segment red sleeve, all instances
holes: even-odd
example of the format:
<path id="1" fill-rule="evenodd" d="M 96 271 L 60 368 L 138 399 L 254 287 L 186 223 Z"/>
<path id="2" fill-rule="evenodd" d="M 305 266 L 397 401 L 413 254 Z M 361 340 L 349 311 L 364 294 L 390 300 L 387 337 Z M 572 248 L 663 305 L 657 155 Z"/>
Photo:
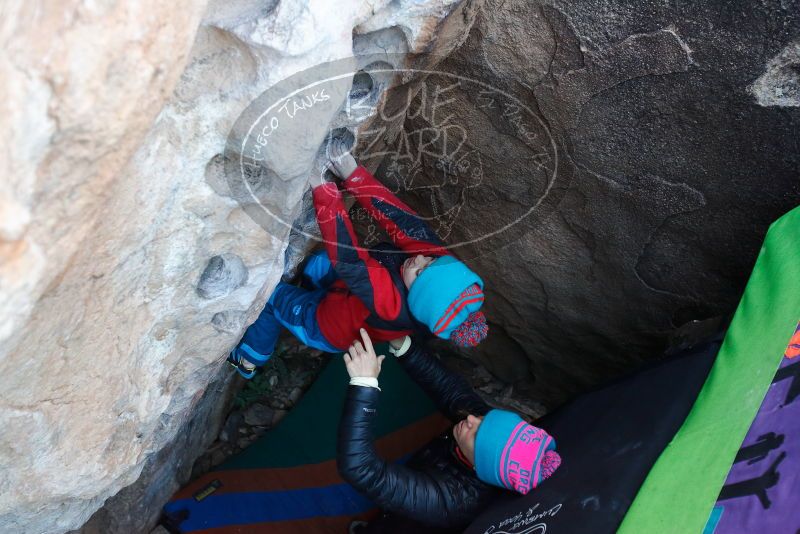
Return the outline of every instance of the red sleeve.
<path id="1" fill-rule="evenodd" d="M 367 211 L 370 215 L 388 234 L 396 246 L 410 254 L 418 254 L 438 256 L 449 254 L 441 241 L 429 226 L 414 210 L 404 203 L 362 166 L 358 166 L 356 170 L 344 181 L 345 188 L 354 196 L 361 207 Z"/>
<path id="2" fill-rule="evenodd" d="M 313 198 L 317 219 L 328 255 L 338 276 L 345 282 L 350 290 L 363 301 L 369 310 L 385 320 L 395 320 L 402 309 L 402 296 L 395 286 L 391 276 L 387 269 L 360 247 L 342 199 L 342 195 L 335 183 L 326 183 L 313 189 Z"/>

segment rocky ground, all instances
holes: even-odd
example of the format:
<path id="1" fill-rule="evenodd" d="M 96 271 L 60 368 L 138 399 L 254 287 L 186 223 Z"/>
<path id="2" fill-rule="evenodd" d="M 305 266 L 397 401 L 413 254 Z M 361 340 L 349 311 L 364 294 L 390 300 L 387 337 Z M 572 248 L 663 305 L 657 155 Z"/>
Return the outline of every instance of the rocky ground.
<path id="1" fill-rule="evenodd" d="M 330 357 L 321 351 L 308 348 L 287 335 L 281 342 L 275 354 L 262 371 L 250 381 L 237 377 L 240 384 L 233 405 L 217 438 L 205 452 L 196 460 L 192 469 L 191 480 L 199 477 L 250 445 L 271 428 L 278 424 L 295 405 L 322 370 Z"/>

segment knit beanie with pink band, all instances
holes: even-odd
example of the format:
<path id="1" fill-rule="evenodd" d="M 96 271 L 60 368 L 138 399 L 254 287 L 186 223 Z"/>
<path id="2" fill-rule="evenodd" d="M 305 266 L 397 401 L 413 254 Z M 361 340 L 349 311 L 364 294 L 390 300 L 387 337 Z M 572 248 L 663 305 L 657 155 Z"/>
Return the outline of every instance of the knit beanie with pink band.
<path id="1" fill-rule="evenodd" d="M 551 476 L 561 463 L 561 458 L 555 450 L 555 440 L 545 431 L 527 423 L 517 414 L 509 411 L 493 409 L 486 414 L 478 428 L 475 443 L 475 469 L 479 479 L 492 485 L 526 494 L 547 478 Z"/>
<path id="2" fill-rule="evenodd" d="M 484 314 L 479 311 L 484 301 L 483 280 L 454 256 L 440 256 L 424 269 L 412 284 L 408 296 L 409 308 L 416 319 L 426 325 L 435 336 L 450 340 L 461 347 L 474 347 L 484 339 L 488 332 L 488 325 Z"/>

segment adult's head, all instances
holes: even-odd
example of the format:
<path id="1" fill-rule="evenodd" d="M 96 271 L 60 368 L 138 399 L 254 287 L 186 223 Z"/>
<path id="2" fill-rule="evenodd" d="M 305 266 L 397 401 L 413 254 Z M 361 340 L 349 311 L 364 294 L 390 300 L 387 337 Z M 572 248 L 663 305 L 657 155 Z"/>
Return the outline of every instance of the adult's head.
<path id="1" fill-rule="evenodd" d="M 484 301 L 483 280 L 462 262 L 452 256 L 447 255 L 436 258 L 416 256 L 406 261 L 402 269 L 403 279 L 409 287 L 408 302 L 411 312 L 415 318 L 427 326 L 435 336 L 450 340 L 461 347 L 473 347 L 485 338 L 488 332 L 488 327 L 484 314 L 479 311 Z"/>
<path id="2" fill-rule="evenodd" d="M 453 427 L 453 435 L 459 447 L 464 454 L 474 465 L 478 478 L 487 483 L 524 494 L 550 476 L 562 462 L 555 448 L 555 440 L 543 430 L 527 423 L 517 413 L 494 409 L 482 417 L 470 415 Z"/>

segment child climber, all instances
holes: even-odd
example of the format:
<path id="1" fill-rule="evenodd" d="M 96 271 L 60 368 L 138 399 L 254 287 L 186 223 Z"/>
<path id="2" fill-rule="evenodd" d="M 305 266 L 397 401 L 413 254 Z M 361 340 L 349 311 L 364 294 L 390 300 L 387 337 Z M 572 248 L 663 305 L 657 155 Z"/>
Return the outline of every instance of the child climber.
<path id="1" fill-rule="evenodd" d="M 263 311 L 230 354 L 228 360 L 242 376 L 249 379 L 270 358 L 282 327 L 287 328 L 305 345 L 330 353 L 345 351 L 363 328 L 377 341 L 386 341 L 412 334 L 432 334 L 463 347 L 473 347 L 489 333 L 485 317 L 479 310 L 484 300 L 483 280 L 447 251 L 440 240 L 421 218 L 357 163 L 341 141 L 337 139 L 331 147 L 331 161 L 335 172 L 343 181 L 344 187 L 390 236 L 396 248 L 386 245 L 369 252 L 359 246 L 340 191 L 336 183 L 326 182 L 314 187 L 312 191 L 316 215 L 326 250 L 312 255 L 304 268 L 302 280 L 307 289 L 280 282 L 269 299 Z"/>

